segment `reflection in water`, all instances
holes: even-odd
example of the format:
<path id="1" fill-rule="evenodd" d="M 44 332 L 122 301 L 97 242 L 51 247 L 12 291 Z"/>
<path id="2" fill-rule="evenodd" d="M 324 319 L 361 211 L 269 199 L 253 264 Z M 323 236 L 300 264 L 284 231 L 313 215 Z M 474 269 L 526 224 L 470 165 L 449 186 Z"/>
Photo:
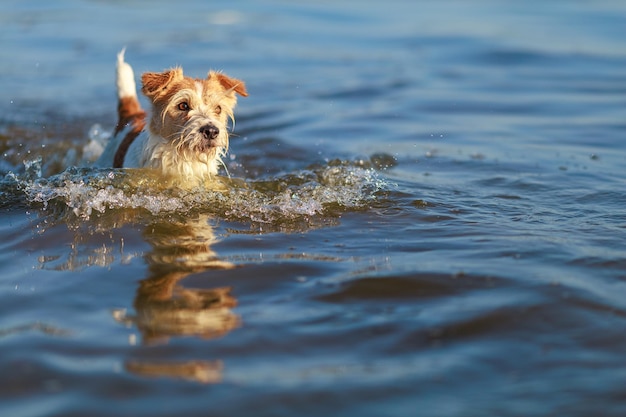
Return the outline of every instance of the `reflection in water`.
<path id="1" fill-rule="evenodd" d="M 211 269 L 230 269 L 235 265 L 219 260 L 210 247 L 216 241 L 212 229 L 205 216 L 182 223 L 177 222 L 153 224 L 147 227 L 144 236 L 154 249 L 145 256 L 149 266 L 149 277 L 141 281 L 134 302 L 136 317 L 129 318 L 142 333 L 144 343 L 149 344 L 167 340 L 170 336 L 198 336 L 206 338 L 213 338 L 221 336 L 238 326 L 240 319 L 229 309 L 236 306 L 236 300 L 231 296 L 229 287 L 202 289 L 184 288 L 179 282 L 189 275 Z"/>
<path id="2" fill-rule="evenodd" d="M 233 264 L 219 260 L 210 246 L 216 241 L 213 231 L 205 215 L 194 219 L 188 219 L 183 222 L 162 222 L 149 225 L 144 232 L 145 239 L 152 245 L 152 251 L 146 254 L 145 258 L 149 266 L 149 276 L 141 281 L 134 300 L 135 316 L 119 314 L 114 316 L 121 322 L 134 324 L 142 334 L 143 343 L 148 345 L 167 342 L 171 336 L 196 336 L 209 339 L 220 337 L 239 326 L 240 318 L 230 310 L 237 304 L 235 297 L 231 296 L 229 287 L 224 287 L 204 289 L 183 287 L 180 282 L 190 274 L 212 269 L 233 269 Z M 147 362 L 139 360 L 131 360 L 126 363 L 126 369 L 133 373 L 144 376 L 160 376 L 190 379 L 205 383 L 215 383 L 221 381 L 222 362 L 217 361 Z"/>
<path id="3" fill-rule="evenodd" d="M 118 322 L 137 327 L 141 334 L 144 346 L 167 342 L 171 337 L 192 336 L 211 339 L 223 336 L 240 325 L 240 318 L 231 309 L 238 303 L 230 293 L 230 287 L 207 288 L 186 288 L 180 282 L 190 275 L 213 269 L 221 270 L 235 268 L 234 264 L 219 259 L 210 246 L 217 241 L 207 215 L 194 218 L 171 220 L 162 220 L 149 224 L 144 231 L 144 237 L 153 249 L 144 255 L 148 267 L 148 277 L 139 282 L 134 301 L 135 314 L 128 314 L 123 310 L 115 310 L 112 315 Z M 137 375 L 153 377 L 176 377 L 206 383 L 221 382 L 222 363 L 217 361 L 190 360 L 177 362 L 134 359 L 124 364 L 127 370 Z M 115 249 L 104 246 L 93 250 L 98 253 L 80 253 L 75 240 L 67 262 L 51 266 L 56 269 L 69 269 L 95 265 L 102 266 L 112 264 L 115 259 Z M 42 265 L 54 263 L 59 260 L 41 257 Z M 101 252 L 106 252 L 109 256 L 103 257 Z M 85 244 L 83 235 L 79 240 Z M 122 253 L 122 261 L 127 256 Z"/>
<path id="4" fill-rule="evenodd" d="M 125 365 L 126 369 L 134 374 L 149 377 L 165 377 L 180 378 L 205 383 L 219 383 L 222 379 L 222 363 L 219 361 L 212 362 L 208 361 L 191 361 L 175 363 L 176 362 L 152 362 L 128 361 Z"/>
<path id="5" fill-rule="evenodd" d="M 177 189 L 149 170 L 114 170 L 71 167 L 57 175 L 43 177 L 41 160 L 37 159 L 26 164 L 24 173 L 7 175 L 4 182 L 0 182 L 0 194 L 13 198 L 21 204 L 31 204 L 47 213 L 43 221 L 36 226 L 41 233 L 65 233 L 55 226 L 62 224 L 75 231 L 70 253 L 54 248 L 40 258 L 41 267 L 63 270 L 75 270 L 88 267 L 130 263 L 139 256 L 143 256 L 148 267 L 147 277 L 140 281 L 133 303 L 134 311 L 117 310 L 112 313 L 116 321 L 137 328 L 145 346 L 168 342 L 172 337 L 199 337 L 205 339 L 221 337 L 240 325 L 240 318 L 231 310 L 237 304 L 228 287 L 208 288 L 188 288 L 181 283 L 188 276 L 210 270 L 235 268 L 233 264 L 220 260 L 211 248 L 216 240 L 208 219 L 213 216 L 231 221 L 248 221 L 252 228 L 265 231 L 275 230 L 293 232 L 333 224 L 345 211 L 367 209 L 386 186 L 386 182 L 378 177 L 374 167 L 382 167 L 392 163 L 393 158 L 376 155 L 369 160 L 350 161 L 334 160 L 277 177 L 246 181 L 218 177 L 210 187 L 191 191 Z M 181 362 L 146 362 L 138 358 L 126 363 L 126 370 L 145 376 L 173 376 L 205 382 L 218 382 L 221 369 L 219 362 L 190 360 Z M 127 253 L 124 242 L 128 235 L 126 225 L 145 225 L 142 238 L 152 247 L 147 252 Z M 83 233 L 86 228 L 96 233 Z"/>

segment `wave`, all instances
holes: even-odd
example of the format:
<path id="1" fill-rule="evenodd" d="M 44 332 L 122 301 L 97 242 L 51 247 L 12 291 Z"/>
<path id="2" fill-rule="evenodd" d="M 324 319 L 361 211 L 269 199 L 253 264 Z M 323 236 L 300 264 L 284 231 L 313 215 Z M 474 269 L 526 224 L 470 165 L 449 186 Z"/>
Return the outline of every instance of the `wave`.
<path id="1" fill-rule="evenodd" d="M 3 198 L 4 209 L 17 205 L 25 205 L 39 208 L 43 214 L 66 220 L 70 217 L 81 220 L 87 220 L 97 215 L 116 213 L 127 215 L 129 211 L 140 211 L 155 216 L 199 212 L 230 221 L 242 221 L 266 224 L 284 224 L 289 222 L 338 217 L 342 212 L 365 209 L 376 199 L 377 193 L 389 186 L 375 169 L 360 162 L 335 161 L 267 179 L 245 180 L 234 178 L 218 177 L 210 184 L 190 190 L 177 187 L 151 169 L 112 169 L 71 167 L 59 174 L 46 177 L 41 176 L 41 159 L 26 162 L 24 172 L 19 174 L 8 172 L 0 184 L 0 194 Z"/>

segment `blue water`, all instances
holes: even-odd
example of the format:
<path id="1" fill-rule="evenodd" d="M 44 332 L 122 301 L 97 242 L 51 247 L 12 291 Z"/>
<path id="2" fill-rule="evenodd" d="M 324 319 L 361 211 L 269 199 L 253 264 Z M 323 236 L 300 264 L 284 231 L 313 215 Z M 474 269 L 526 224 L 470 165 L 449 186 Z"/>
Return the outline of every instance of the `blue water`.
<path id="1" fill-rule="evenodd" d="M 9 1 L 0 6 L 0 234 L 0 416 L 296 416 L 581 416 L 626 414 L 626 153 L 626 3 L 619 1 L 451 1 L 235 2 Z M 244 80 L 251 96 L 240 99 L 227 164 L 218 190 L 163 189 L 151 173 L 93 169 L 80 165 L 89 138 L 106 137 L 115 124 L 114 66 L 117 52 L 123 47 L 137 74 L 182 65 L 186 74 L 202 78 L 212 68 Z"/>

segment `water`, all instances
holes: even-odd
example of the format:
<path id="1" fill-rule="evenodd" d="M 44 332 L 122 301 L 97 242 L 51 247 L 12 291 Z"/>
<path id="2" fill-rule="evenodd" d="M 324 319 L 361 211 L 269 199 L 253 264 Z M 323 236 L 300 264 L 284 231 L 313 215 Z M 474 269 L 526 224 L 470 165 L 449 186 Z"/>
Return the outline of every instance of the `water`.
<path id="1" fill-rule="evenodd" d="M 626 303 L 626 150 L 622 142 L 626 132 L 626 6 L 622 1 L 434 2 L 240 2 L 236 3 L 108 2 L 66 0 L 54 2 L 4 2 L 0 16 L 2 100 L 0 104 L 0 234 L 0 416 L 224 415 L 433 416 L 620 416 L 626 414 Z M 189 75 L 203 76 L 211 67 L 246 81 L 251 97 L 240 99 L 226 172 L 211 188 L 184 191 L 168 187 L 148 171 L 96 170 L 79 164 L 89 153 L 89 138 L 106 138 L 115 123 L 114 65 L 116 53 L 125 45 L 127 58 L 139 74 L 181 64 Z"/>

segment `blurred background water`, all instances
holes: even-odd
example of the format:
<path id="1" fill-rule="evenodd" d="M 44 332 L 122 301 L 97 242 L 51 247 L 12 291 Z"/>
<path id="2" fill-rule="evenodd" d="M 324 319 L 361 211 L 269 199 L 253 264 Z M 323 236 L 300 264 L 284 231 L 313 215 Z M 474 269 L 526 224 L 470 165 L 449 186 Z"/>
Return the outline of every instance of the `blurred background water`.
<path id="1" fill-rule="evenodd" d="M 620 416 L 626 414 L 626 148 L 626 3 L 619 1 L 477 1 L 205 2 L 60 0 L 55 2 L 5 1 L 0 7 L 0 171 L 0 233 L 0 416 L 227 415 L 427 416 Z M 246 81 L 250 97 L 240 100 L 222 190 L 191 193 L 154 188 L 160 180 L 148 174 L 84 168 L 79 161 L 90 137 L 106 137 L 115 123 L 114 65 L 116 53 L 123 47 L 137 74 L 182 65 L 186 74 L 202 78 L 213 68 Z"/>

